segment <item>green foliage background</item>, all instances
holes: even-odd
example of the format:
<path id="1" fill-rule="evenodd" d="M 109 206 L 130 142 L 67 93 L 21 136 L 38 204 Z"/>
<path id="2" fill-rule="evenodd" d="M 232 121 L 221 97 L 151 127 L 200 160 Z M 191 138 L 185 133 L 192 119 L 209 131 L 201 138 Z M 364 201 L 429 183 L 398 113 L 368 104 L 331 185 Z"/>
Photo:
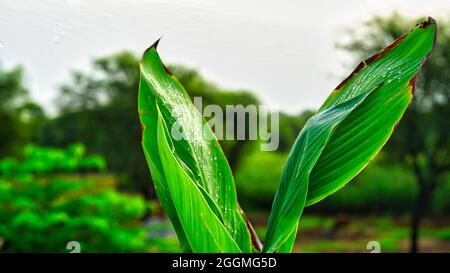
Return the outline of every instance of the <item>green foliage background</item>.
<path id="1" fill-rule="evenodd" d="M 145 251 L 147 247 L 147 234 L 140 224 L 142 217 L 147 213 L 155 209 L 154 204 L 147 202 L 140 196 L 121 193 L 116 190 L 114 180 L 110 175 L 102 173 L 106 167 L 104 159 L 98 155 L 90 156 L 84 155 L 84 145 L 76 144 L 64 149 L 45 148 L 30 145 L 25 147 L 24 158 L 19 161 L 13 158 L 7 158 L 0 161 L 0 233 L 3 251 L 38 252 L 66 252 L 66 244 L 70 241 L 78 241 L 81 245 L 81 252 L 122 252 Z"/>

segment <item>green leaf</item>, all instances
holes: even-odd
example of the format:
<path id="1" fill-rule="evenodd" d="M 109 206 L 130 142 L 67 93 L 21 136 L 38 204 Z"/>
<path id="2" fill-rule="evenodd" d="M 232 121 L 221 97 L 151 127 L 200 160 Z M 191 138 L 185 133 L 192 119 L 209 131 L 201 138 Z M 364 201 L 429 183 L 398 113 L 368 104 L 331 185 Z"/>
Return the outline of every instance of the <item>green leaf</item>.
<path id="1" fill-rule="evenodd" d="M 359 105 L 363 102 L 368 93 L 365 93 L 351 100 L 321 112 L 311 117 L 305 125 L 294 145 L 282 174 L 281 182 L 276 194 L 271 213 L 264 248 L 265 252 L 273 252 L 278 250 L 278 249 L 294 231 L 297 227 L 297 223 L 305 204 L 308 191 L 308 178 L 313 168 L 335 127 L 343 120 Z"/>
<path id="2" fill-rule="evenodd" d="M 381 149 L 387 141 L 412 99 L 416 73 L 429 56 L 434 45 L 436 33 L 436 23 L 431 18 L 418 25 L 408 34 L 396 40 L 384 50 L 361 63 L 350 76 L 333 91 L 319 110 L 307 123 L 299 135 L 288 158 L 272 208 L 264 248 L 264 252 L 287 252 L 291 250 L 294 242 L 299 219 L 305 206 L 314 204 L 341 188 L 360 172 Z"/>
<path id="3" fill-rule="evenodd" d="M 250 252 L 252 248 L 250 236 L 244 217 L 238 205 L 233 177 L 230 168 L 214 134 L 190 100 L 186 92 L 179 82 L 163 65 L 157 53 L 155 44 L 144 53 L 141 65 L 141 72 L 138 107 L 143 130 L 143 149 L 149 165 L 157 194 L 163 207 L 171 220 L 177 233 L 180 243 L 184 251 L 205 251 L 203 243 L 193 239 L 195 236 L 199 236 L 209 228 L 201 218 L 199 214 L 204 212 L 194 210 L 194 204 L 185 204 L 185 212 L 198 222 L 195 230 L 191 229 L 192 225 L 185 223 L 176 206 L 179 202 L 171 190 L 168 183 L 172 178 L 169 173 L 164 171 L 164 166 L 160 149 L 161 141 L 157 138 L 158 110 L 169 131 L 170 139 L 173 146 L 173 153 L 178 163 L 177 168 L 181 168 L 193 183 L 210 209 L 224 226 L 242 252 Z M 234 248 L 225 248 L 221 251 L 234 252 Z M 179 184 L 187 184 L 180 180 Z M 182 170 L 172 170 L 178 173 Z"/>
<path id="4" fill-rule="evenodd" d="M 242 252 L 216 214 L 211 209 L 203 194 L 197 185 L 186 172 L 175 155 L 175 149 L 166 125 L 161 114 L 158 110 L 158 125 L 157 132 L 158 150 L 169 191 L 173 200 L 176 211 L 182 226 L 186 233 L 187 238 L 194 252 Z"/>

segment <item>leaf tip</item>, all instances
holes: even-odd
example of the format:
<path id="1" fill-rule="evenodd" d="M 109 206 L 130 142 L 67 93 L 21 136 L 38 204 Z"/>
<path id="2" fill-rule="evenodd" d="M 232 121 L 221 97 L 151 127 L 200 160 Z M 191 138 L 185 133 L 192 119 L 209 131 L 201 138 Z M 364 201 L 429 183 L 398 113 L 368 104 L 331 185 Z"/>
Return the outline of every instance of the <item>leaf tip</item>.
<path id="1" fill-rule="evenodd" d="M 163 36 L 162 36 L 159 38 L 150 46 L 144 51 L 144 55 L 148 52 L 152 50 L 150 49 L 155 49 L 155 51 L 156 51 L 160 41 L 161 40 Z"/>
<path id="2" fill-rule="evenodd" d="M 416 25 L 420 28 L 426 28 L 428 26 L 432 25 L 436 25 L 436 23 L 435 19 L 430 16 L 427 19 L 427 20 L 421 22 Z"/>
<path id="3" fill-rule="evenodd" d="M 143 55 L 145 56 L 145 55 L 153 49 L 154 49 L 156 53 L 157 49 L 157 48 L 159 44 L 159 43 L 163 36 L 162 36 L 156 40 L 152 45 L 145 50 Z M 168 75 L 173 76 L 173 73 L 161 62 L 162 65 L 165 71 Z M 141 63 L 144 59 L 144 57 L 140 60 L 142 60 Z"/>

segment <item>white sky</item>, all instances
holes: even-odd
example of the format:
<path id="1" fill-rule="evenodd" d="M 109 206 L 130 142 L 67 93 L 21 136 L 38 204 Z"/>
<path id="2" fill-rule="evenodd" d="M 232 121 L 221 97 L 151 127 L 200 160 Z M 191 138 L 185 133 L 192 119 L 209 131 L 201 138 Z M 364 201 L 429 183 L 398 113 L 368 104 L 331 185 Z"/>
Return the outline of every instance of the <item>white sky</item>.
<path id="1" fill-rule="evenodd" d="M 351 70 L 342 65 L 349 57 L 335 48 L 335 43 L 345 38 L 345 28 L 357 26 L 372 14 L 390 14 L 394 9 L 405 15 L 442 17 L 450 15 L 450 1 L 428 0 L 398 0 L 394 1 L 360 0 L 333 1 L 315 0 L 311 1 L 215 0 L 64 0 L 0 0 L 0 63 L 7 68 L 21 63 L 25 68 L 27 84 L 32 92 L 32 97 L 52 112 L 58 86 L 69 79 L 69 71 L 73 69 L 89 69 L 90 59 L 127 49 L 139 54 L 159 37 L 164 36 L 159 47 L 159 52 L 165 63 L 180 63 L 196 68 L 207 78 L 226 88 L 244 88 L 255 92 L 266 104 L 291 113 L 297 113 L 308 108 L 317 108 L 330 92 Z"/>

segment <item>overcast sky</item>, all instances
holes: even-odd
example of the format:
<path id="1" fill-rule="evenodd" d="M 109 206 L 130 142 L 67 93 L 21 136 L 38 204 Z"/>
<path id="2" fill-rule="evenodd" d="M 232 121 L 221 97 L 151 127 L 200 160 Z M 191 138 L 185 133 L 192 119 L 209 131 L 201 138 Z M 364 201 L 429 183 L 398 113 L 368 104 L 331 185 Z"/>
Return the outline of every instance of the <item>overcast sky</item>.
<path id="1" fill-rule="evenodd" d="M 344 29 L 353 26 L 358 27 L 364 20 L 374 14 L 389 14 L 394 10 L 413 16 L 448 16 L 450 12 L 450 0 L 398 0 L 394 1 L 364 0 L 329 1 L 319 0 L 308 1 L 288 0 L 265 1 L 261 0 L 176 0 L 0 0 L 0 63 L 7 68 L 21 63 L 26 69 L 26 84 L 32 92 L 32 97 L 51 111 L 60 84 L 68 81 L 70 69 L 88 70 L 90 59 L 127 49 L 139 54 L 159 37 L 164 36 L 159 47 L 159 52 L 165 63 L 180 63 L 196 68 L 207 78 L 226 88 L 244 88 L 255 92 L 264 103 L 295 114 L 309 108 L 317 108 L 330 92 L 351 69 L 343 67 L 343 63 L 349 60 L 348 56 L 335 48 L 335 43 L 345 38 Z"/>

